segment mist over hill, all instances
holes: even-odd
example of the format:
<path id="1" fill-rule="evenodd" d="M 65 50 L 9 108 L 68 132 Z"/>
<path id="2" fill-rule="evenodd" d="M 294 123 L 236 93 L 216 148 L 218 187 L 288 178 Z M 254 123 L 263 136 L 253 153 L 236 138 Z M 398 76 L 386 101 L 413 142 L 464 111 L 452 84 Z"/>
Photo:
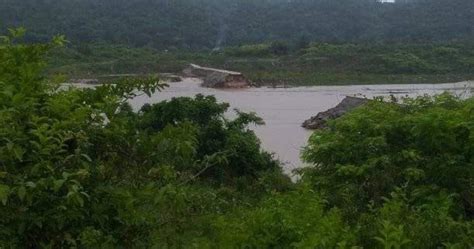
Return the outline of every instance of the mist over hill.
<path id="1" fill-rule="evenodd" d="M 375 0 L 180 0 L 4 0 L 0 4 L 0 22 L 3 27 L 25 26 L 29 31 L 28 39 L 32 41 L 42 41 L 55 34 L 65 34 L 72 42 L 96 42 L 121 43 L 136 46 L 149 46 L 162 49 L 183 48 L 198 49 L 279 40 L 294 42 L 301 40 L 331 42 L 423 42 L 466 41 L 474 37 L 474 0 L 405 0 L 394 3 L 381 3 Z"/>

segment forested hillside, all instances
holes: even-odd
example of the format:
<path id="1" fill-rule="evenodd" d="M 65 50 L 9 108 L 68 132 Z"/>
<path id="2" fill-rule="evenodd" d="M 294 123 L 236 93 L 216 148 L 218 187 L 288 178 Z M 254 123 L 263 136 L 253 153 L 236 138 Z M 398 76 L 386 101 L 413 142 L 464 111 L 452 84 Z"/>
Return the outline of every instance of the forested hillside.
<path id="1" fill-rule="evenodd" d="M 100 41 L 138 46 L 148 46 L 161 49 L 186 48 L 199 49 L 276 40 L 283 40 L 296 43 L 302 40 L 332 42 L 393 42 L 406 41 L 415 42 L 438 41 L 468 41 L 474 37 L 474 0 L 422 0 L 400 1 L 394 4 L 368 0 L 194 0 L 75 0 L 71 1 L 63 0 L 2 0 L 0 4 L 0 22 L 2 26 L 9 27 L 25 26 L 30 31 L 28 37 L 30 41 L 43 41 L 52 35 L 63 34 L 74 43 Z"/>

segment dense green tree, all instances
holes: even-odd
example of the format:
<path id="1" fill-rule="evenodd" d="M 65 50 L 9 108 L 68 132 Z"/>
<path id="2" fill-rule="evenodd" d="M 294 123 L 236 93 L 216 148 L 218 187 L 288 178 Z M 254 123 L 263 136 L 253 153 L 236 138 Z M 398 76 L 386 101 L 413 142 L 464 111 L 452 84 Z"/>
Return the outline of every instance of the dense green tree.
<path id="1" fill-rule="evenodd" d="M 296 44 L 303 33 L 310 41 L 331 42 L 353 42 L 376 41 L 401 42 L 410 41 L 424 42 L 439 41 L 468 41 L 473 38 L 474 30 L 471 24 L 474 20 L 474 3 L 469 0 L 424 0 L 400 2 L 394 4 L 384 3 L 374 0 L 258 0 L 254 1 L 242 0 L 134 0 L 130 1 L 116 0 L 51 1 L 47 0 L 2 0 L 0 4 L 0 24 L 7 26 L 24 26 L 32 31 L 28 36 L 31 41 L 43 41 L 48 37 L 59 33 L 64 34 L 74 42 L 82 42 L 101 41 L 139 46 L 148 46 L 163 49 L 181 48 L 200 49 L 277 40 L 285 40 Z"/>
<path id="2" fill-rule="evenodd" d="M 375 101 L 331 124 L 331 129 L 317 132 L 311 137 L 310 142 L 304 153 L 305 159 L 318 165 L 309 176 L 315 177 L 314 183 L 324 185 L 323 189 L 336 189 L 330 195 L 338 199 L 340 205 L 347 200 L 354 209 L 366 209 L 365 203 L 371 201 L 378 204 L 396 188 L 406 188 L 421 195 L 444 190 L 457 195 L 460 215 L 472 218 L 474 205 L 474 190 L 471 182 L 474 176 L 472 128 L 473 126 L 471 112 L 473 108 L 473 100 L 463 101 L 445 93 L 434 98 L 427 96 L 408 101 L 402 105 L 394 103 L 387 104 L 379 101 Z"/>

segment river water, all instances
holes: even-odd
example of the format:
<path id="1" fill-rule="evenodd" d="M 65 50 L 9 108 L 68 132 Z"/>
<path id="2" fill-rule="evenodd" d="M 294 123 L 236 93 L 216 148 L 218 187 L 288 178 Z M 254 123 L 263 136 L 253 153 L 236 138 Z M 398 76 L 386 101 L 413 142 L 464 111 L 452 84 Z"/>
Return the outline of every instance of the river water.
<path id="1" fill-rule="evenodd" d="M 170 83 L 170 87 L 149 97 L 141 96 L 136 98 L 131 101 L 132 106 L 137 110 L 145 103 L 154 103 L 175 97 L 186 96 L 191 97 L 197 94 L 214 95 L 219 101 L 229 103 L 232 111 L 235 108 L 247 112 L 254 111 L 265 120 L 266 126 L 251 127 L 260 139 L 265 150 L 275 153 L 275 157 L 285 163 L 284 168 L 285 172 L 290 174 L 293 169 L 304 166 L 300 159 L 300 150 L 306 143 L 312 132 L 301 127 L 301 123 L 308 118 L 337 105 L 345 96 L 364 96 L 370 98 L 376 96 L 385 96 L 394 95 L 400 97 L 408 95 L 413 96 L 427 94 L 431 95 L 448 91 L 461 96 L 470 96 L 474 91 L 474 81 L 445 84 L 415 84 L 393 85 L 366 85 L 301 87 L 287 88 L 272 88 L 214 89 L 201 87 L 198 79 L 186 78 L 182 82 Z M 227 114 L 232 117 L 232 113 Z"/>

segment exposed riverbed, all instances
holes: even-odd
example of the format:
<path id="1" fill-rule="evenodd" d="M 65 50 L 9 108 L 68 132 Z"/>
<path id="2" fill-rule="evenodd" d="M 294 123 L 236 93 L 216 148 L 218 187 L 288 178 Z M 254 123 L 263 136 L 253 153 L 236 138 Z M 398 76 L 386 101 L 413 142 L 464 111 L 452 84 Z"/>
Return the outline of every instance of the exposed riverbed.
<path id="1" fill-rule="evenodd" d="M 312 132 L 301 127 L 301 123 L 306 119 L 318 113 L 336 105 L 346 96 L 365 96 L 369 98 L 375 96 L 387 96 L 392 94 L 399 97 L 408 95 L 413 96 L 427 94 L 431 95 L 447 91 L 464 96 L 472 95 L 474 87 L 474 82 L 465 82 L 445 84 L 416 84 L 394 85 L 367 85 L 302 87 L 288 88 L 271 88 L 219 89 L 204 88 L 200 86 L 200 80 L 190 78 L 178 83 L 171 83 L 169 88 L 157 93 L 149 98 L 145 96 L 138 97 L 132 100 L 132 105 L 136 110 L 146 103 L 153 103 L 181 96 L 195 96 L 196 94 L 213 95 L 220 101 L 229 103 L 232 109 L 236 108 L 248 112 L 253 111 L 263 118 L 267 125 L 252 128 L 261 140 L 264 148 L 268 151 L 275 153 L 275 157 L 285 163 L 285 171 L 289 173 L 294 169 L 303 166 L 299 156 L 301 149 L 306 143 Z"/>

